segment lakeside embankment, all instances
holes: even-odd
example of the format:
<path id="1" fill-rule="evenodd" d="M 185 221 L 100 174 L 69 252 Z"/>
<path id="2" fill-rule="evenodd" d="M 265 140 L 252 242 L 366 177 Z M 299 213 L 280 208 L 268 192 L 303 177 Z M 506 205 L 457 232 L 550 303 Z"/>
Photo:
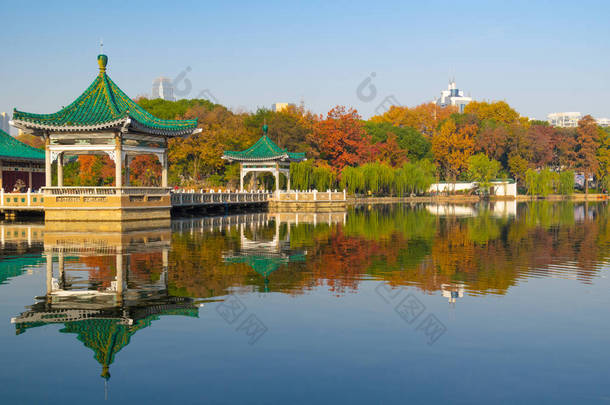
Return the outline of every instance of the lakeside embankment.
<path id="1" fill-rule="evenodd" d="M 426 196 L 404 197 L 379 197 L 357 196 L 347 196 L 347 205 L 360 204 L 380 204 L 403 203 L 475 203 L 481 201 L 481 197 L 474 195 L 450 195 L 448 196 Z M 566 196 L 553 194 L 554 195 L 543 196 L 518 195 L 516 198 L 508 197 L 498 197 L 490 196 L 489 201 L 508 201 L 512 200 L 521 201 L 535 201 L 539 200 L 556 201 L 604 201 L 608 200 L 608 195 L 604 194 L 574 194 Z"/>

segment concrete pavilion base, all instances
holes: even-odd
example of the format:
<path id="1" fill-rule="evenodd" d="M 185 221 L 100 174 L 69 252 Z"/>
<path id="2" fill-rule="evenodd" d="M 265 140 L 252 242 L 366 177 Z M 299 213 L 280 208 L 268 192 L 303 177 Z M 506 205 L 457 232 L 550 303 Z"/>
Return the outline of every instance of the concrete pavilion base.
<path id="1" fill-rule="evenodd" d="M 338 192 L 329 191 L 325 192 L 312 191 L 308 192 L 292 191 L 283 191 L 279 192 L 274 192 L 268 203 L 269 212 L 335 212 L 345 210 L 347 206 L 346 193 L 342 191 Z"/>
<path id="2" fill-rule="evenodd" d="M 171 230 L 169 220 L 165 223 L 155 227 L 144 228 L 136 226 L 135 222 L 109 223 L 94 223 L 90 222 L 83 224 L 72 223 L 75 227 L 68 229 L 57 228 L 55 222 L 45 224 L 43 240 L 46 251 L 57 251 L 89 253 L 96 252 L 98 253 L 144 249 L 153 249 L 157 247 L 169 247 L 171 239 Z M 115 227 L 120 223 L 120 228 Z"/>
<path id="3" fill-rule="evenodd" d="M 312 213 L 319 212 L 324 212 L 324 213 L 341 211 L 346 209 L 347 206 L 345 201 L 297 201 L 269 201 L 268 206 L 269 212 L 273 213 L 277 212 L 281 213 L 290 212 L 308 212 Z"/>
<path id="4" fill-rule="evenodd" d="M 143 189 L 133 188 L 125 188 L 119 189 L 108 187 L 98 188 L 62 188 L 51 189 L 45 194 L 44 201 L 45 222 L 112 222 L 169 220 L 171 216 L 171 198 L 169 192 L 164 189 L 154 188 Z"/>
<path id="5" fill-rule="evenodd" d="M 64 209 L 45 209 L 45 221 L 56 221 L 69 222 L 73 221 L 84 222 L 91 221 L 89 222 L 128 221 L 155 220 L 171 218 L 170 208 L 161 208 L 152 207 L 148 208 L 141 208 L 137 209 L 121 208 L 73 209 L 68 208 Z"/>
<path id="6" fill-rule="evenodd" d="M 45 221 L 44 230 L 48 232 L 70 233 L 74 232 L 81 233 L 95 234 L 111 232 L 124 232 L 143 231 L 163 229 L 169 229 L 171 226 L 171 219 L 152 219 L 150 220 L 120 221 Z"/>

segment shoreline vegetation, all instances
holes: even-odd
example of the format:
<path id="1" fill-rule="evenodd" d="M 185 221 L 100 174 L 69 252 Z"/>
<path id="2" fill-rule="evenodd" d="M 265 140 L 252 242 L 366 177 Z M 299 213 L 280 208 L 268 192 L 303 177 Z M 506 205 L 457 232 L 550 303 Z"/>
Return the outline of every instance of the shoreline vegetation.
<path id="1" fill-rule="evenodd" d="M 175 187 L 201 189 L 235 189 L 239 187 L 240 168 L 238 163 L 228 164 L 221 159 L 223 150 L 243 150 L 249 147 L 260 137 L 263 124 L 268 125 L 269 136 L 281 149 L 306 153 L 307 161 L 291 165 L 290 176 L 292 188 L 302 190 L 346 189 L 350 194 L 364 194 L 406 196 L 414 194 L 423 195 L 432 183 L 477 182 L 477 194 L 489 194 L 491 181 L 512 179 L 520 185 L 519 192 L 530 195 L 573 194 L 576 186 L 588 194 L 590 185 L 595 185 L 594 192 L 607 191 L 610 185 L 610 127 L 601 128 L 589 114 L 583 117 L 575 128 L 560 128 L 522 116 L 504 101 L 482 102 L 474 101 L 466 105 L 462 114 L 453 106 L 441 107 L 433 103 L 425 103 L 413 107 L 393 106 L 380 114 L 365 120 L 355 109 L 344 106 L 335 106 L 325 114 L 316 114 L 300 106 L 290 106 L 280 112 L 262 108 L 255 112 L 235 111 L 204 99 L 179 100 L 174 102 L 157 99 L 138 98 L 136 102 L 154 116 L 164 119 L 198 119 L 200 133 L 169 141 L 169 184 Z M 68 159 L 64 166 L 64 186 L 105 186 L 114 183 L 114 165 L 108 156 L 84 155 Z M 155 155 L 135 156 L 130 165 L 130 184 L 134 186 L 159 186 L 161 166 Z M 274 175 L 262 172 L 258 176 L 248 175 L 244 183 L 246 190 L 272 190 L 276 188 Z M 36 147 L 44 147 L 38 138 L 22 135 L 19 139 Z M 287 179 L 280 175 L 279 189 L 286 188 Z M 447 197 L 453 200 L 464 197 Z M 584 199 L 576 194 L 575 199 Z"/>

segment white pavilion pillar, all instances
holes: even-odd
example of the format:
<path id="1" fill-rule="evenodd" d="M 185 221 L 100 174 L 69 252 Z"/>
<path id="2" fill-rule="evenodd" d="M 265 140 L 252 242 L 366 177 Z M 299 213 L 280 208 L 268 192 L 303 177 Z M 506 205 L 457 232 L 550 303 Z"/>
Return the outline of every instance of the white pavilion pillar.
<path id="1" fill-rule="evenodd" d="M 46 254 L 46 278 L 47 290 L 47 294 L 51 293 L 53 289 L 52 279 L 53 275 L 53 258 L 51 253 Z"/>
<path id="2" fill-rule="evenodd" d="M 118 134 L 115 138 L 115 187 L 119 188 L 123 186 L 122 177 L 122 153 L 121 140 Z"/>
<path id="3" fill-rule="evenodd" d="M 290 176 L 289 170 L 287 174 L 286 173 L 287 181 L 287 191 L 290 191 L 291 187 Z"/>
<path id="4" fill-rule="evenodd" d="M 162 157 L 162 177 L 161 186 L 164 187 L 168 187 L 168 155 L 167 150 L 165 150 Z"/>
<path id="5" fill-rule="evenodd" d="M 240 192 L 243 192 L 244 190 L 244 175 L 243 164 L 240 163 Z"/>
<path id="6" fill-rule="evenodd" d="M 279 168 L 277 163 L 276 162 L 274 173 L 276 185 L 276 190 L 278 193 L 280 189 L 279 176 Z"/>
<path id="7" fill-rule="evenodd" d="M 63 187 L 63 158 L 64 154 L 63 152 L 58 154 L 57 161 L 57 186 L 59 187 Z"/>
<path id="8" fill-rule="evenodd" d="M 52 182 L 51 161 L 51 153 L 49 148 L 50 144 L 50 140 L 48 135 L 46 135 L 45 138 L 45 186 L 48 187 L 52 187 Z"/>
<path id="9" fill-rule="evenodd" d="M 123 256 L 121 251 L 116 254 L 116 290 L 118 297 L 116 297 L 120 300 L 122 299 L 123 289 L 124 278 L 123 265 Z"/>
<path id="10" fill-rule="evenodd" d="M 58 258 L 58 269 L 59 273 L 58 278 L 60 290 L 65 288 L 65 264 L 64 255 L 63 253 L 59 253 Z"/>

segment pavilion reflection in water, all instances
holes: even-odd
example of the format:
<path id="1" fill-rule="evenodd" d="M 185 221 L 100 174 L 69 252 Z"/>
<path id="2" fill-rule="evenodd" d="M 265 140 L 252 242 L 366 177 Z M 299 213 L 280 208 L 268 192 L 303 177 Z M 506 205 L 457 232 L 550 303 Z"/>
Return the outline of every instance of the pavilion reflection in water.
<path id="1" fill-rule="evenodd" d="M 167 229 L 140 232 L 95 234 L 87 233 L 44 232 L 44 254 L 46 258 L 46 295 L 36 298 L 37 302 L 26 311 L 11 320 L 15 325 L 17 334 L 25 333 L 29 329 L 50 324 L 64 324 L 61 333 L 75 334 L 80 341 L 94 352 L 94 356 L 102 368 L 101 376 L 107 380 L 110 376 L 109 368 L 118 352 L 130 343 L 131 337 L 139 330 L 147 327 L 162 316 L 175 315 L 198 317 L 199 306 L 193 299 L 171 296 L 168 291 L 167 278 L 168 260 L 171 231 Z M 159 274 L 132 272 L 132 258 L 139 254 L 152 255 L 161 255 Z M 109 283 L 98 273 L 114 274 Z M 98 265 L 87 265 L 87 259 Z"/>
<path id="2" fill-rule="evenodd" d="M 265 214 L 256 218 L 256 220 L 238 224 L 240 239 L 240 249 L 224 252 L 223 259 L 226 263 L 241 264 L 247 264 L 257 273 L 264 278 L 264 292 L 269 292 L 269 275 L 277 270 L 283 265 L 294 263 L 302 263 L 306 261 L 307 250 L 291 249 L 290 238 L 291 225 L 296 225 L 306 223 L 314 224 L 323 223 L 331 224 L 336 223 L 346 223 L 346 212 L 330 213 L 277 213 Z M 263 236 L 261 230 L 268 229 L 272 225 L 274 229 L 273 237 L 270 239 Z M 284 233 L 281 232 L 283 223 L 287 226 Z M 247 236 L 246 230 L 250 231 L 251 236 Z"/>

